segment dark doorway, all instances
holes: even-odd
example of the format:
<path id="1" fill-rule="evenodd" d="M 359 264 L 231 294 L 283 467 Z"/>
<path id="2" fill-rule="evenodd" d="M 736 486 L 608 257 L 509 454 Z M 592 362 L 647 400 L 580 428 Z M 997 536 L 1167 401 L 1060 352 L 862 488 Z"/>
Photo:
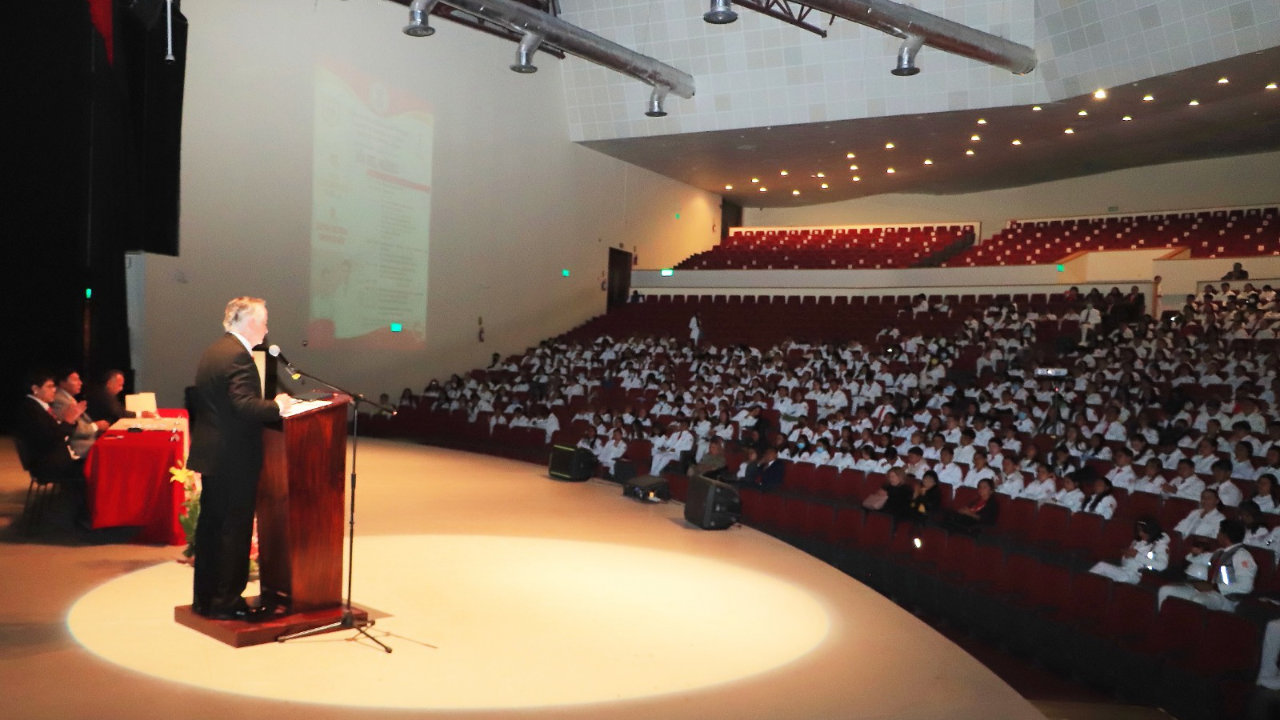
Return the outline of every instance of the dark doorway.
<path id="1" fill-rule="evenodd" d="M 630 279 L 632 268 L 632 253 L 616 248 L 609 248 L 608 274 L 607 285 L 607 310 L 611 310 L 627 303 L 630 292 Z"/>
<path id="2" fill-rule="evenodd" d="M 728 238 L 730 227 L 740 227 L 743 222 L 743 207 L 727 200 L 722 200 L 721 211 L 720 236 L 722 241 Z"/>

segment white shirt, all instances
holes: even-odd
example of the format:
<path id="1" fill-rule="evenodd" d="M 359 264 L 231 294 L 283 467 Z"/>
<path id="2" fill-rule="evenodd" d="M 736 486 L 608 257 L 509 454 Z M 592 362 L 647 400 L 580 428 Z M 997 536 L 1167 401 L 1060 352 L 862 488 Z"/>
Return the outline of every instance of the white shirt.
<path id="1" fill-rule="evenodd" d="M 1223 514 L 1217 509 L 1205 512 L 1200 508 L 1195 508 L 1186 517 L 1175 526 L 1174 531 L 1186 536 L 1192 535 L 1216 538 L 1218 534 L 1221 522 L 1225 519 Z"/>

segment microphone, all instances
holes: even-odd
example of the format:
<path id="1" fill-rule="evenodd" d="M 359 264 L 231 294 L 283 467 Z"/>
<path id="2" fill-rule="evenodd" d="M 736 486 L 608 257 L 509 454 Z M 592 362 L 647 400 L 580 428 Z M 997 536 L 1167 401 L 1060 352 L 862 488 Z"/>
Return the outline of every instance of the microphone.
<path id="1" fill-rule="evenodd" d="M 301 373 L 293 366 L 285 356 L 278 345 L 273 344 L 268 347 L 268 353 L 282 362 L 289 373 L 292 380 L 297 380 L 301 377 Z"/>

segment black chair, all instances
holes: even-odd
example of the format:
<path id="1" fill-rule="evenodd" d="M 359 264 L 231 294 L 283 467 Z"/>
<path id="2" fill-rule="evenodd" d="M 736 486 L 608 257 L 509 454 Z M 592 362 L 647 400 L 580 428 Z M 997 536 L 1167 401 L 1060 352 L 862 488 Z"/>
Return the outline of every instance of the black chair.
<path id="1" fill-rule="evenodd" d="M 33 465 L 25 442 L 20 438 L 15 437 L 14 441 L 21 466 L 29 474 L 30 482 L 20 521 L 24 534 L 31 536 L 42 519 L 47 507 L 62 486 L 62 478 L 41 476 L 33 470 Z"/>

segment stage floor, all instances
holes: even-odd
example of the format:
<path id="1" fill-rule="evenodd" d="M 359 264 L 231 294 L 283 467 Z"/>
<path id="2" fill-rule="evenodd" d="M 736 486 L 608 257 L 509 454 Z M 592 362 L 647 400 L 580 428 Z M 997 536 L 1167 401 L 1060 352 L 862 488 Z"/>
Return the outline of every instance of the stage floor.
<path id="1" fill-rule="evenodd" d="M 173 623 L 172 606 L 189 601 L 190 568 L 175 561 L 180 549 L 122 545 L 64 546 L 36 541 L 0 545 L 0 682 L 6 689 L 6 718 L 222 717 L 247 713 L 313 718 L 387 717 L 724 718 L 1038 718 L 1045 716 L 974 659 L 908 613 L 824 563 L 748 527 L 710 533 L 685 524 L 680 504 L 644 504 L 621 496 L 612 483 L 557 483 L 536 466 L 435 448 L 376 441 L 361 442 L 354 600 L 379 619 L 371 632 L 395 650 L 390 656 L 347 631 L 286 643 L 234 649 Z M 0 488 L 9 515 L 26 484 L 8 447 L 0 457 Z"/>

